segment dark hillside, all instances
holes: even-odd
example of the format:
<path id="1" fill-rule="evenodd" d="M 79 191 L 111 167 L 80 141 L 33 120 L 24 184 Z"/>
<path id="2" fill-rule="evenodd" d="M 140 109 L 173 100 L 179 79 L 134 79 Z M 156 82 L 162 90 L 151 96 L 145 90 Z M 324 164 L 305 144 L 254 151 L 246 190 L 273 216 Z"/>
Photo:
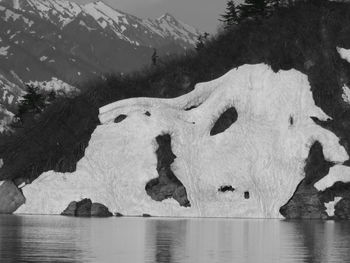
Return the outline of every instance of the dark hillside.
<path id="1" fill-rule="evenodd" d="M 0 178 L 17 178 L 24 177 L 33 180 L 44 171 L 53 169 L 62 172 L 74 171 L 78 160 L 83 156 L 91 135 L 98 122 L 98 108 L 114 101 L 131 97 L 143 96 L 162 97 L 175 97 L 188 92 L 193 88 L 195 83 L 211 80 L 222 75 L 232 68 L 245 64 L 265 63 L 270 65 L 274 71 L 294 68 L 308 75 L 316 103 L 334 120 L 321 124 L 333 131 L 342 138 L 341 142 L 350 153 L 350 106 L 345 104 L 342 99 L 342 85 L 349 82 L 350 64 L 341 58 L 336 50 L 337 46 L 350 48 L 350 5 L 345 3 L 309 1 L 299 2 L 292 6 L 280 8 L 267 18 L 255 20 L 246 20 L 219 34 L 213 39 L 205 43 L 204 47 L 197 52 L 193 51 L 186 56 L 170 59 L 155 66 L 127 76 L 110 75 L 104 80 L 95 80 L 84 84 L 84 93 L 73 99 L 62 99 L 53 104 L 37 119 L 30 123 L 26 123 L 13 134 L 0 139 L 0 156 L 5 163 L 0 172 Z"/>

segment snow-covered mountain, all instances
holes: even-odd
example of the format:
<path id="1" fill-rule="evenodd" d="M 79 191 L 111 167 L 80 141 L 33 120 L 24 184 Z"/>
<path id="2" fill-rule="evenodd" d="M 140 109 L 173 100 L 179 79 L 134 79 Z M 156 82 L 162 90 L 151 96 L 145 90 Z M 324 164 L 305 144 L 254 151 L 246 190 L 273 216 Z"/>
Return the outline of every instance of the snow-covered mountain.
<path id="1" fill-rule="evenodd" d="M 47 81 L 55 78 L 73 85 L 78 82 L 87 80 L 103 73 L 114 72 L 127 72 L 141 67 L 148 63 L 155 47 L 160 55 L 170 53 L 182 53 L 194 46 L 199 31 L 179 21 L 168 13 L 155 20 L 147 19 L 142 19 L 115 9 L 100 1 L 83 5 L 63 0 L 0 0 L 0 84 L 1 92 L 7 91 L 4 97 L 0 97 L 0 103 L 4 106 L 9 99 L 15 101 L 20 94 L 24 83 L 31 81 Z"/>

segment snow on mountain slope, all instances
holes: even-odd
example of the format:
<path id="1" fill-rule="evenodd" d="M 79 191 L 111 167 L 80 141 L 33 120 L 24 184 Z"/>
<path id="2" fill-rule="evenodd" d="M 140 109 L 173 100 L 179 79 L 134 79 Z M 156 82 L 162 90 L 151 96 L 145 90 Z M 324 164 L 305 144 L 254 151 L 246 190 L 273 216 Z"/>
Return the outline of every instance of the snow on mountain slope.
<path id="1" fill-rule="evenodd" d="M 60 214 L 71 201 L 86 198 L 105 204 L 111 211 L 129 215 L 140 215 L 145 213 L 157 216 L 252 217 L 280 217 L 279 210 L 289 199 L 304 176 L 304 162 L 314 141 L 322 142 L 325 158 L 338 164 L 348 159 L 348 155 L 333 133 L 315 124 L 310 116 L 325 120 L 329 118 L 314 102 L 307 76 L 295 70 L 273 72 L 266 64 L 242 66 L 211 82 L 198 84 L 195 90 L 186 95 L 174 99 L 134 98 L 113 103 L 100 109 L 100 117 L 101 125 L 97 127 L 92 136 L 84 157 L 78 164 L 76 172 L 61 174 L 50 171 L 43 174 L 31 184 L 24 187 L 23 191 L 27 203 L 18 209 L 16 213 L 49 214 Z M 145 186 L 151 179 L 158 178 L 156 151 L 158 147 L 155 137 L 166 134 L 171 135 L 171 148 L 176 157 L 171 166 L 172 171 L 185 187 L 191 207 L 182 207 L 174 200 L 155 201 L 146 193 Z M 211 131 L 224 112 L 234 106 L 239 118 L 223 132 L 212 136 Z M 232 191 L 224 192 L 218 191 L 223 186 L 231 186 Z"/>
<path id="2" fill-rule="evenodd" d="M 195 41 L 199 32 L 168 15 L 162 19 L 154 20 L 144 20 L 112 8 L 100 1 L 82 5 L 64 0 L 0 0 L 0 74 L 2 75 L 18 89 L 25 90 L 25 84 L 31 81 L 43 83 L 56 79 L 73 86 L 104 74 L 114 72 L 121 72 L 125 73 L 139 69 L 146 65 L 150 65 L 154 47 L 160 56 L 168 54 L 184 53 L 186 49 L 194 47 Z M 0 94 L 0 104 L 6 105 Z M 5 86 L 0 83 L 0 87 Z"/>
<path id="3" fill-rule="evenodd" d="M 0 4 L 3 3 L 13 8 L 17 11 L 21 11 L 31 15 L 38 15 L 43 19 L 58 26 L 62 29 L 80 16 L 86 17 L 90 16 L 95 20 L 102 30 L 112 32 L 120 39 L 128 42 L 134 45 L 149 45 L 148 41 L 142 41 L 143 39 L 156 38 L 156 42 L 161 39 L 166 40 L 170 38 L 175 41 L 180 41 L 187 48 L 194 45 L 198 35 L 199 31 L 179 21 L 169 14 L 167 14 L 156 20 L 143 20 L 136 17 L 117 10 L 113 8 L 101 1 L 92 2 L 85 5 L 79 5 L 73 2 L 62 0 L 24 0 L 17 3 L 12 0 L 0 0 Z M 5 12 L 10 12 L 18 18 L 24 16 L 12 12 L 10 9 Z M 80 26 L 90 27 L 84 22 Z"/>
<path id="4" fill-rule="evenodd" d="M 41 82 L 37 81 L 31 81 L 26 84 L 31 85 L 35 86 L 33 87 L 38 87 L 39 89 L 47 92 L 54 91 L 56 94 L 65 95 L 73 94 L 80 91 L 78 89 L 56 78 L 53 78 L 49 81 L 45 81 Z"/>

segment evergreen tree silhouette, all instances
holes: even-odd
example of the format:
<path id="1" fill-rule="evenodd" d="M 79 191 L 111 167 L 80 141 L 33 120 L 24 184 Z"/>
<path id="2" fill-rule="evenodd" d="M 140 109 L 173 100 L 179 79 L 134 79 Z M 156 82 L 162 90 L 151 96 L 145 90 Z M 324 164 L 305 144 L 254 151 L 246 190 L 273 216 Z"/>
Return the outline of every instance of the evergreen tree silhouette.
<path id="1" fill-rule="evenodd" d="M 240 18 L 241 19 L 251 18 L 256 19 L 260 17 L 265 17 L 267 13 L 267 1 L 265 0 L 244 0 L 246 1 L 237 8 L 239 8 Z"/>
<path id="2" fill-rule="evenodd" d="M 15 117 L 19 118 L 23 123 L 24 119 L 24 115 L 28 114 L 32 114 L 33 115 L 41 113 L 44 109 L 46 105 L 45 100 L 46 102 L 46 100 L 45 96 L 39 93 L 37 88 L 32 85 L 26 85 L 26 89 L 27 93 L 23 97 L 23 98 L 18 105 L 18 112 Z"/>
<path id="3" fill-rule="evenodd" d="M 221 15 L 222 19 L 219 20 L 225 23 L 225 28 L 228 28 L 232 26 L 233 25 L 238 24 L 239 20 L 239 18 L 236 6 L 233 0 L 229 0 L 226 5 L 226 9 L 225 13 Z"/>

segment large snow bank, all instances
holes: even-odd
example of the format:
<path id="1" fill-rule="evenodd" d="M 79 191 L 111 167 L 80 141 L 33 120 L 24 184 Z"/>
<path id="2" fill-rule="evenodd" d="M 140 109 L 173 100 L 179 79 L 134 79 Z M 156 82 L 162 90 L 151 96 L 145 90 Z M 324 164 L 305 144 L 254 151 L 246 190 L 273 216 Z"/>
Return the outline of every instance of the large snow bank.
<path id="1" fill-rule="evenodd" d="M 195 90 L 186 95 L 173 99 L 136 98 L 113 103 L 100 109 L 100 120 L 102 124 L 94 131 L 84 157 L 77 165 L 77 171 L 72 174 L 63 174 L 51 172 L 45 173 L 30 185 L 24 186 L 23 191 L 27 201 L 17 212 L 55 214 L 62 212 L 71 201 L 86 198 L 106 205 L 111 211 L 129 215 L 138 215 L 145 213 L 157 216 L 209 216 L 236 217 L 280 217 L 279 210 L 289 199 L 304 176 L 305 160 L 314 141 L 318 140 L 322 143 L 326 159 L 337 163 L 345 161 L 348 157 L 343 147 L 339 145 L 338 138 L 332 133 L 315 124 L 310 117 L 314 116 L 322 120 L 329 118 L 322 110 L 315 105 L 306 76 L 296 70 L 273 72 L 266 64 L 242 66 L 211 82 L 198 84 Z M 183 208 L 173 198 L 160 202 L 152 200 L 145 191 L 145 185 L 152 179 L 158 177 L 156 168 L 157 162 L 155 151 L 158 147 L 155 138 L 161 134 L 171 134 L 172 150 L 177 157 L 171 167 L 173 172 L 186 188 L 191 207 Z M 210 130 L 223 111 L 233 106 L 238 111 L 238 119 L 234 124 L 222 133 L 210 137 Z M 224 185 L 230 185 L 236 190 L 223 193 L 217 190 Z M 114 119 L 122 114 L 128 117 L 117 124 Z M 244 193 L 248 191 L 250 198 L 246 199 Z M 193 106 L 199 106 L 189 110 Z"/>

